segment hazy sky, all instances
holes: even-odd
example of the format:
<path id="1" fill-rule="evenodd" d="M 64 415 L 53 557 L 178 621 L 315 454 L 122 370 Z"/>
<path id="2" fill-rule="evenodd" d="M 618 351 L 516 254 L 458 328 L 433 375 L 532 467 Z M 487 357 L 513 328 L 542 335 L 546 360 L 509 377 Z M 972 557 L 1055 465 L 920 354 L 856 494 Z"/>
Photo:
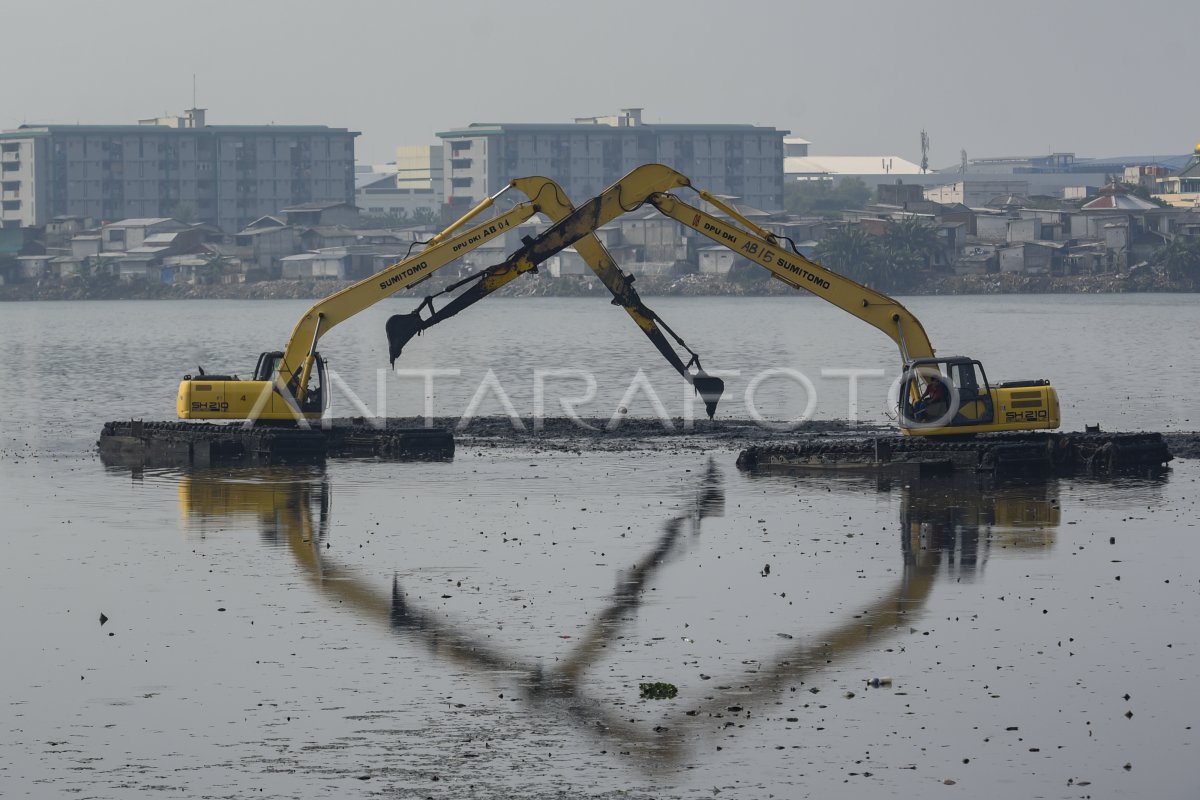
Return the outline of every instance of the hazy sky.
<path id="1" fill-rule="evenodd" d="M 762 124 L 785 128 L 814 142 L 814 154 L 893 154 L 919 161 L 919 131 L 929 130 L 932 167 L 955 165 L 963 148 L 972 156 L 1038 154 L 1060 149 L 1084 156 L 1188 152 L 1200 138 L 1200 106 L 1194 93 L 1195 5 L 1191 2 L 1092 0 L 1087 2 L 938 0 L 813 2 L 605 0 L 601 2 L 332 2 L 113 0 L 104 3 L 0 0 L 0 24 L 4 29 L 4 78 L 0 83 L 0 129 L 28 122 L 127 123 L 191 106 L 193 73 L 211 124 L 310 123 L 357 129 L 359 161 L 391 161 L 396 144 L 435 143 L 434 132 L 479 121 L 560 122 L 641 105 L 646 122 Z"/>

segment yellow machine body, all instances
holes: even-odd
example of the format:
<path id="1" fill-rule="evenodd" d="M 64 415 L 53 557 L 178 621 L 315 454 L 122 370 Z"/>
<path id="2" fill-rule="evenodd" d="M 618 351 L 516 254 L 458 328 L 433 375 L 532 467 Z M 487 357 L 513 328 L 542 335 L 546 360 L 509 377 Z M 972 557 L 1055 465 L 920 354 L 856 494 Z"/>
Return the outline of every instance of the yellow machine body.
<path id="1" fill-rule="evenodd" d="M 181 380 L 176 405 L 177 414 L 180 419 L 247 419 L 258 398 L 265 393 L 267 397 L 267 404 L 260 415 L 262 419 L 293 418 L 293 411 L 273 389 L 271 381 L 233 380 L 211 380 L 203 376 Z M 286 413 L 286 417 L 275 416 Z"/>
<path id="2" fill-rule="evenodd" d="M 177 416 L 181 419 L 294 421 L 300 418 L 318 421 L 324 412 L 323 396 L 311 396 L 302 404 L 296 404 L 289 395 L 275 389 L 272 380 L 240 380 L 225 376 L 216 376 L 219 380 L 211 380 L 207 375 L 183 380 L 180 384 L 176 404 Z"/>

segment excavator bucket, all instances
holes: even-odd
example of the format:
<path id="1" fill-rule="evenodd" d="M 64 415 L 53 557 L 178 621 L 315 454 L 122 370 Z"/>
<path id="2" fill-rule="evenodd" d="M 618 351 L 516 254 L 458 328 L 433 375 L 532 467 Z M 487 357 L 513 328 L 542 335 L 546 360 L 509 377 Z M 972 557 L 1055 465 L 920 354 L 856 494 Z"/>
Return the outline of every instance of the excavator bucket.
<path id="1" fill-rule="evenodd" d="M 389 346 L 389 357 L 393 367 L 396 360 L 401 354 L 403 347 L 415 336 L 420 334 L 425 326 L 419 312 L 415 311 L 411 313 L 394 315 L 387 320 L 385 328 Z"/>
<path id="2" fill-rule="evenodd" d="M 724 383 L 721 378 L 709 375 L 703 371 L 699 371 L 689 379 L 705 404 L 707 414 L 710 419 L 714 417 L 717 405 L 724 392 Z"/>

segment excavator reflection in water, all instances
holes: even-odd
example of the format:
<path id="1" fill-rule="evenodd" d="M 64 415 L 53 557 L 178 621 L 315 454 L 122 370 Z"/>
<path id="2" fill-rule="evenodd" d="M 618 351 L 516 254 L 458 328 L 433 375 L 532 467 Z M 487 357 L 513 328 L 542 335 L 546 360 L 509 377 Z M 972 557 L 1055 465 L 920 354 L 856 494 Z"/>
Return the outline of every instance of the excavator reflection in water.
<path id="1" fill-rule="evenodd" d="M 615 587 L 571 651 L 550 666 L 533 657 L 505 653 L 493 637 L 412 600 L 395 576 L 390 591 L 335 563 L 320 547 L 331 525 L 333 490 L 322 467 L 275 467 L 233 472 L 192 472 L 180 476 L 179 501 L 187 530 L 202 534 L 211 527 L 225 529 L 232 519 L 254 517 L 264 539 L 289 551 L 312 584 L 342 607 L 399 635 L 406 642 L 421 642 L 435 658 L 471 673 L 515 675 L 529 710 L 581 727 L 636 755 L 643 770 L 672 769 L 694 756 L 700 740 L 723 730 L 714 719 L 728 715 L 731 704 L 750 710 L 769 708 L 786 692 L 834 665 L 883 648 L 918 619 L 940 576 L 957 577 L 975 573 L 996 543 L 1031 548 L 1052 547 L 1059 514 L 1055 490 L 1028 492 L 1025 487 L 984 492 L 964 484 L 952 487 L 916 485 L 901 488 L 901 555 L 903 567 L 895 583 L 874 599 L 844 612 L 837 623 L 809 632 L 797 629 L 793 642 L 755 662 L 755 670 L 716 678 L 702 687 L 682 685 L 678 702 L 656 708 L 640 724 L 630 720 L 630 709 L 589 695 L 589 673 L 619 648 L 617 643 L 661 573 L 698 546 L 704 520 L 725 515 L 724 476 L 710 458 L 685 509 L 669 517 L 637 563 L 617 575 Z M 890 493 L 892 487 L 867 478 L 835 479 L 832 486 L 860 494 L 865 486 Z M 766 479 L 789 484 L 805 479 L 769 474 Z"/>
<path id="2" fill-rule="evenodd" d="M 750 476 L 778 484 L 787 491 L 808 490 L 887 495 L 899 490 L 901 545 L 906 561 L 922 567 L 935 567 L 956 580 L 969 580 L 982 571 L 994 550 L 1032 551 L 1053 549 L 1062 517 L 1057 479 L 1002 480 L 960 473 L 910 480 L 873 474 L 789 468 L 775 465 L 749 472 Z"/>

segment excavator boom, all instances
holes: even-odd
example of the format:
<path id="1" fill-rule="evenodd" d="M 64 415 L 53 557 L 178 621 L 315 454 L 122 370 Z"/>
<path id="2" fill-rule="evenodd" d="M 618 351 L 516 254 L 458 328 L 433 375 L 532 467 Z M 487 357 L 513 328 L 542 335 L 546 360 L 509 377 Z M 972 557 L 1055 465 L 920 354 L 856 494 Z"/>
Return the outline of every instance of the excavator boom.
<path id="1" fill-rule="evenodd" d="M 269 420 L 303 420 L 320 417 L 328 399 L 324 392 L 323 364 L 316 348 L 320 338 L 337 325 L 383 299 L 428 278 L 434 272 L 537 214 L 539 195 L 560 191 L 550 180 L 542 178 L 526 181 L 522 187 L 530 200 L 459 233 L 455 232 L 490 207 L 510 186 L 483 201 L 428 242 L 425 249 L 314 304 L 296 324 L 283 352 L 261 354 L 253 381 L 224 375 L 189 375 L 181 382 L 177 397 L 177 415 L 184 419 Z M 313 388 L 314 370 L 318 384 Z"/>
<path id="2" fill-rule="evenodd" d="M 698 355 L 643 302 L 633 285 L 633 277 L 622 272 L 606 248 L 589 228 L 571 244 L 613 296 L 613 304 L 622 306 L 632 319 L 675 370 L 691 383 L 704 401 L 708 416 L 712 418 L 724 389 L 723 380 L 704 372 Z M 433 297 L 428 297 L 411 313 L 392 316 L 387 323 L 390 357 L 393 364 L 409 340 L 430 327 L 455 315 L 525 273 L 536 270 L 537 265 L 530 261 L 510 259 L 502 264 L 491 267 L 446 289 L 445 293 L 470 285 L 441 308 L 433 309 Z M 547 193 L 540 196 L 539 211 L 554 221 L 562 220 L 576 210 L 563 193 Z M 691 357 L 685 362 L 668 339 L 668 334 Z M 518 179 L 512 184 L 525 191 L 523 181 L 540 179 Z M 615 210 L 620 214 L 619 199 Z M 427 316 L 421 315 L 428 308 Z"/>
<path id="3" fill-rule="evenodd" d="M 428 242 L 424 250 L 314 304 L 296 324 L 283 352 L 261 354 L 253 381 L 222 375 L 184 376 L 177 398 L 177 416 L 189 419 L 303 420 L 320 416 L 326 405 L 324 363 L 317 352 L 318 341 L 333 327 L 392 294 L 423 281 L 441 267 L 502 235 L 540 211 L 554 220 L 567 216 L 574 209 L 559 186 L 549 179 L 537 176 L 513 180 L 504 190 L 488 198 Z M 662 354 L 698 390 L 711 418 L 724 387 L 722 380 L 704 373 L 697 355 L 645 305 L 598 239 L 588 232 L 576 248 L 621 305 Z M 393 364 L 405 342 L 425 328 L 479 300 L 534 267 L 527 262 L 507 263 L 484 271 L 470 288 L 425 320 L 419 313 L 392 316 L 387 325 L 390 356 Z M 530 200 L 454 236 L 456 231 L 491 206 L 501 194 L 514 187 Z M 691 356 L 685 364 L 664 335 L 665 329 Z"/>
<path id="4" fill-rule="evenodd" d="M 649 202 L 662 213 L 764 268 L 793 288 L 805 289 L 884 332 L 899 346 L 904 370 L 899 412 L 901 426 L 906 433 L 921 435 L 971 434 L 981 432 L 1057 428 L 1059 423 L 1058 398 L 1045 380 L 989 385 L 980 363 L 964 357 L 938 358 L 920 321 L 897 300 L 828 269 L 802 255 L 785 249 L 774 234 L 760 227 L 715 196 L 694 188 L 687 177 L 664 165 L 648 164 L 636 169 L 534 238 L 498 269 L 529 270 L 620 216 Z M 705 201 L 726 213 L 736 223 L 730 223 L 678 199 L 671 190 L 691 187 Z M 949 387 L 945 408 L 926 402 L 929 389 L 935 382 Z"/>

